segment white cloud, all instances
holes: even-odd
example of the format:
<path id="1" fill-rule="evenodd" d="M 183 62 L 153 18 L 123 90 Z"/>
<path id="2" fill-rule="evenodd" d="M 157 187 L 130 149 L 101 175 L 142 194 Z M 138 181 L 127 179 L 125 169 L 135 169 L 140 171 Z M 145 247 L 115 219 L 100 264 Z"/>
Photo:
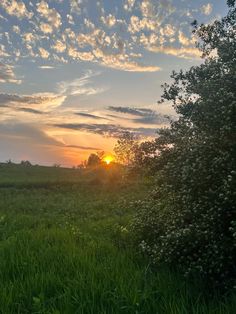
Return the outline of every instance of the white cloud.
<path id="1" fill-rule="evenodd" d="M 132 15 L 130 19 L 130 23 L 128 27 L 129 32 L 133 34 L 145 30 L 154 31 L 158 28 L 159 24 L 157 20 L 153 19 L 143 18 L 141 19 L 137 16 Z"/>
<path id="2" fill-rule="evenodd" d="M 5 46 L 1 44 L 0 45 L 0 57 L 9 57 L 10 55 L 6 50 Z"/>
<path id="3" fill-rule="evenodd" d="M 160 34 L 167 37 L 173 37 L 175 35 L 176 29 L 173 25 L 169 24 L 166 24 L 162 29 L 161 27 Z"/>
<path id="4" fill-rule="evenodd" d="M 101 49 L 97 48 L 93 52 L 96 57 L 102 65 L 115 69 L 130 72 L 154 72 L 159 71 L 162 69 L 160 67 L 156 66 L 149 66 L 130 60 L 129 59 L 128 55 L 122 54 L 105 54 Z"/>
<path id="5" fill-rule="evenodd" d="M 34 42 L 38 39 L 38 35 L 35 34 L 30 32 L 26 32 L 28 33 L 24 33 L 23 36 L 22 36 L 25 42 L 30 42 L 30 43 Z"/>
<path id="6" fill-rule="evenodd" d="M 73 14 L 75 14 L 80 15 L 82 11 L 82 1 L 80 0 L 70 0 L 71 12 Z"/>
<path id="7" fill-rule="evenodd" d="M 201 11 L 204 15 L 208 15 L 207 16 L 211 14 L 213 9 L 213 5 L 210 3 L 208 3 L 204 5 L 201 7 Z"/>
<path id="8" fill-rule="evenodd" d="M 6 82 L 20 84 L 22 81 L 18 79 L 17 79 L 15 75 L 12 67 L 1 62 L 0 63 L 0 82 L 3 83 L 8 83 Z"/>
<path id="9" fill-rule="evenodd" d="M 40 69 L 54 69 L 54 67 L 53 66 L 43 65 L 44 66 L 39 66 Z"/>
<path id="10" fill-rule="evenodd" d="M 94 59 L 94 55 L 90 52 L 83 52 L 79 51 L 76 49 L 72 47 L 69 47 L 68 50 L 68 56 L 72 57 L 73 59 L 77 59 L 83 61 L 93 61 Z"/>
<path id="11" fill-rule="evenodd" d="M 142 33 L 139 38 L 139 43 L 143 45 L 145 47 L 152 46 L 156 44 L 158 40 L 158 36 L 154 33 L 149 34 L 151 35 L 146 35 L 143 33 Z"/>
<path id="12" fill-rule="evenodd" d="M 59 40 L 58 39 L 52 47 L 53 49 L 60 53 L 64 52 L 66 49 L 66 44 L 62 42 Z"/>
<path id="13" fill-rule="evenodd" d="M 50 9 L 47 3 L 43 0 L 41 2 L 37 4 L 37 10 L 43 18 L 45 18 L 51 26 L 55 28 L 59 28 L 61 24 L 61 17 L 59 13 L 58 13 L 56 9 L 52 8 L 53 9 Z"/>
<path id="14" fill-rule="evenodd" d="M 110 28 L 114 26 L 115 25 L 117 21 L 115 16 L 111 14 L 109 14 L 109 15 L 105 17 L 103 15 L 101 18 L 101 22 L 102 20 L 103 24 Z"/>
<path id="15" fill-rule="evenodd" d="M 194 45 L 194 44 L 196 40 L 196 39 L 193 35 L 189 38 L 181 31 L 179 31 L 178 36 L 179 41 L 183 46 L 187 46 Z"/>
<path id="16" fill-rule="evenodd" d="M 124 5 L 124 9 L 128 11 L 131 11 L 133 8 L 136 0 L 126 0 L 125 4 Z"/>
<path id="17" fill-rule="evenodd" d="M 169 47 L 163 46 L 152 46 L 147 49 L 153 52 L 160 53 L 161 53 L 174 56 L 181 58 L 190 59 L 197 59 L 201 57 L 202 53 L 196 48 L 186 47 L 182 47 L 180 48 L 168 46 Z"/>
<path id="18" fill-rule="evenodd" d="M 17 17 L 21 19 L 22 18 L 26 18 L 30 19 L 33 15 L 33 13 L 29 12 L 23 2 L 19 0 L 1 0 L 0 6 L 2 6 L 9 15 L 12 15 Z"/>
<path id="19" fill-rule="evenodd" d="M 50 24 L 46 23 L 42 23 L 41 25 L 40 23 L 40 28 L 42 32 L 47 34 L 48 33 L 52 33 L 53 32 L 53 28 Z"/>
<path id="20" fill-rule="evenodd" d="M 14 32 L 18 34 L 20 34 L 20 29 L 18 25 L 13 25 L 12 29 L 13 31 Z"/>
<path id="21" fill-rule="evenodd" d="M 39 47 L 39 51 L 40 55 L 43 59 L 47 59 L 49 57 L 50 53 L 48 51 L 41 47 Z"/>
<path id="22" fill-rule="evenodd" d="M 58 84 L 58 91 L 60 94 L 67 95 L 73 95 L 71 96 L 78 95 L 86 95 L 88 96 L 98 94 L 104 92 L 105 88 L 98 88 L 91 86 L 92 82 L 91 81 L 92 77 L 93 77 L 99 74 L 91 71 L 87 71 L 83 76 L 77 79 L 70 81 L 63 81 L 59 83 Z"/>

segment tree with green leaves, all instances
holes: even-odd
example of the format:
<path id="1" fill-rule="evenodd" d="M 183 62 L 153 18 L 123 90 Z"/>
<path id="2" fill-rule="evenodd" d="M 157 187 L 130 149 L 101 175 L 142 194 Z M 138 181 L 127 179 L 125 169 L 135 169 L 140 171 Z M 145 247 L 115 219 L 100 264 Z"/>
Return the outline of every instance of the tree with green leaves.
<path id="1" fill-rule="evenodd" d="M 133 133 L 129 132 L 125 132 L 121 134 L 121 135 L 118 139 L 116 144 L 114 148 L 114 151 L 116 156 L 116 160 L 122 164 L 129 166 L 133 165 L 134 164 L 136 151 L 138 147 L 138 142 L 137 138 Z"/>
<path id="2" fill-rule="evenodd" d="M 151 256 L 154 263 L 166 263 L 180 267 L 186 274 L 199 273 L 211 282 L 224 286 L 234 282 L 236 278 L 236 268 L 235 264 L 236 256 L 236 16 L 235 1 L 227 1 L 229 8 L 227 16 L 208 25 L 199 25 L 194 21 L 194 32 L 199 38 L 198 48 L 202 50 L 204 63 L 199 66 L 192 67 L 187 71 L 173 72 L 172 77 L 173 81 L 171 85 L 165 84 L 162 101 L 172 101 L 175 109 L 179 116 L 178 120 L 172 122 L 169 128 L 161 130 L 155 142 L 155 147 L 159 155 L 155 160 L 155 168 L 157 172 L 157 183 L 150 199 L 141 203 L 139 211 L 135 218 L 134 225 L 141 247 Z"/>

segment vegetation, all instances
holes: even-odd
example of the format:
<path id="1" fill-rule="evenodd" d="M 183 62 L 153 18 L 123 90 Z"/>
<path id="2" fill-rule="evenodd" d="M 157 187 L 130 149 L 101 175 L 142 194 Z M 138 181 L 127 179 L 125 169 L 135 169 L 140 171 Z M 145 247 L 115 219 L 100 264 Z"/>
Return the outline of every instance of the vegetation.
<path id="1" fill-rule="evenodd" d="M 229 10 L 227 17 L 210 25 L 194 25 L 205 60 L 203 65 L 192 67 L 188 72 L 172 73 L 173 84 L 164 86 L 163 101 L 172 101 L 179 117 L 177 121 L 172 121 L 170 127 L 159 131 L 159 136 L 155 140 L 141 143 L 131 133 L 124 133 L 115 146 L 116 160 L 124 164 L 115 163 L 113 156 L 105 156 L 103 152 L 90 155 L 87 162 L 74 169 L 65 169 L 56 164 L 50 168 L 34 166 L 27 160 L 16 166 L 11 160 L 4 164 L 0 164 L 0 313 L 43 313 L 47 314 L 70 313 L 162 313 L 170 314 L 235 313 L 236 299 L 234 291 L 236 284 L 236 192 L 236 144 L 235 140 L 236 128 L 236 39 L 235 34 L 236 16 L 235 1 L 228 0 Z M 136 171 L 129 171 L 133 167 Z"/>
<path id="2" fill-rule="evenodd" d="M 27 313 L 69 313 L 164 313 L 168 314 L 185 313 L 233 313 L 236 305 L 234 296 L 220 299 L 216 293 L 211 298 L 199 281 L 188 282 L 178 274 L 165 268 L 153 269 L 147 260 L 136 251 L 133 246 L 129 226 L 133 211 L 129 203 L 146 196 L 152 182 L 134 179 L 130 179 L 126 176 L 110 184 L 111 179 L 117 171 L 121 173 L 121 169 L 109 167 L 92 170 L 81 170 L 33 166 L 25 168 L 20 165 L 2 164 L 0 170 L 0 314 Z M 99 184 L 95 184 L 98 174 L 100 178 Z"/>
<path id="3" fill-rule="evenodd" d="M 235 34 L 236 16 L 235 1 L 229 1 L 230 10 L 227 16 L 220 21 L 216 21 L 211 25 L 201 25 L 199 28 L 195 22 L 195 33 L 200 37 L 199 45 L 206 59 L 202 65 L 193 67 L 187 72 L 173 73 L 172 77 L 174 81 L 172 85 L 164 85 L 163 101 L 172 101 L 179 116 L 178 121 L 172 122 L 170 128 L 164 129 L 159 132 L 159 136 L 155 141 L 145 144 L 141 160 L 148 158 L 152 169 L 156 170 L 157 175 L 155 187 L 151 197 L 139 203 L 139 210 L 134 223 L 140 246 L 150 255 L 153 262 L 178 266 L 184 271 L 185 275 L 199 273 L 207 280 L 224 288 L 235 285 L 236 273 L 235 263 L 236 253 L 236 144 L 235 140 L 236 128 L 236 39 Z"/>

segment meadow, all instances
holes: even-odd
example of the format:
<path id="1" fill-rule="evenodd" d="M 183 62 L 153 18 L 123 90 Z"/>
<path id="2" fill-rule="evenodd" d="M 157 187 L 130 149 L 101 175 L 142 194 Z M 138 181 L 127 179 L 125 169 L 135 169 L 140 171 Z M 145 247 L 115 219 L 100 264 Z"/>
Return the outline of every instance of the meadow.
<path id="1" fill-rule="evenodd" d="M 135 209 L 129 205 L 132 201 L 144 198 L 148 193 L 152 184 L 151 179 L 124 176 L 123 171 L 107 167 L 95 170 L 84 170 L 34 166 L 34 167 L 0 164 L 0 314 L 27 313 L 64 314 L 85 313 L 103 314 L 122 313 L 198 314 L 207 313 L 235 313 L 236 299 L 232 294 L 221 296 L 215 291 L 211 291 L 198 280 L 186 279 L 175 270 L 163 268 L 154 269 L 147 259 L 134 246 L 130 224 Z"/>

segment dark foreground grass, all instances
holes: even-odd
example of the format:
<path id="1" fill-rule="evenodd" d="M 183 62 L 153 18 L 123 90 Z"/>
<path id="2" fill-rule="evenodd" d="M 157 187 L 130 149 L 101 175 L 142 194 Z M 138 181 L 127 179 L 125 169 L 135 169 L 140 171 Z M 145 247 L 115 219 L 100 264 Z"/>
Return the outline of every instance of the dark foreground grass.
<path id="1" fill-rule="evenodd" d="M 233 295 L 219 299 L 217 293 L 208 295 L 201 285 L 194 282 L 186 282 L 182 276 L 165 269 L 153 270 L 145 259 L 132 249 L 131 236 L 127 227 L 132 213 L 126 205 L 127 201 L 144 197 L 148 187 L 147 183 L 138 183 L 134 181 L 119 182 L 116 176 L 107 169 L 98 173 L 84 173 L 80 171 L 37 167 L 27 168 L 12 165 L 0 167 L 0 313 L 46 313 L 50 314 L 85 313 L 103 314 L 122 313 L 161 313 L 168 314 L 232 313 L 236 313 L 236 299 Z"/>

